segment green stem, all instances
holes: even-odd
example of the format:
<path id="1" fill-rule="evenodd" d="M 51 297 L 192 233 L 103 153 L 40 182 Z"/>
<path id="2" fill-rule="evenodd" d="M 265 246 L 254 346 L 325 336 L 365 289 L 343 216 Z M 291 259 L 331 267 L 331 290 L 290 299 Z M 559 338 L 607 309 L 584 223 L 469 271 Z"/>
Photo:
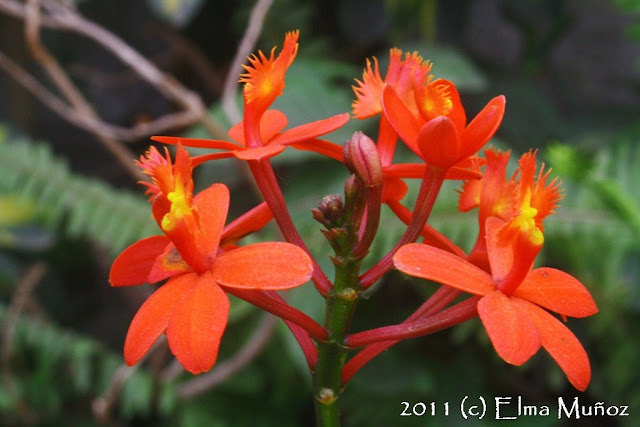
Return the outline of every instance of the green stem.
<path id="1" fill-rule="evenodd" d="M 341 240 L 334 262 L 336 272 L 334 285 L 326 299 L 326 308 L 325 327 L 329 334 L 328 339 L 318 343 L 318 360 L 314 373 L 314 392 L 317 423 L 319 427 L 340 426 L 339 399 L 341 391 L 341 371 L 346 361 L 347 355 L 347 349 L 344 343 L 344 339 L 347 334 L 360 289 L 359 276 L 361 258 L 352 256 L 353 249 L 357 244 L 357 233 L 351 229 Z"/>

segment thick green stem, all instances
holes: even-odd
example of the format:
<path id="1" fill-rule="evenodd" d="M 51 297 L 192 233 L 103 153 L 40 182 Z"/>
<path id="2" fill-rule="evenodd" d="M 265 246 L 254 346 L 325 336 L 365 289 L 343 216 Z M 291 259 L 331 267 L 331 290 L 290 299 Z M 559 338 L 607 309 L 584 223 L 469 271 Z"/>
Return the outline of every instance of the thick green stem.
<path id="1" fill-rule="evenodd" d="M 335 267 L 335 282 L 326 299 L 325 327 L 329 334 L 326 341 L 318 342 L 318 360 L 314 372 L 314 393 L 317 423 L 319 427 L 340 426 L 339 398 L 341 391 L 341 372 L 347 357 L 347 349 L 344 343 L 344 339 L 347 334 L 360 289 L 359 274 L 361 262 L 361 257 L 353 257 L 353 250 L 357 244 L 357 231 L 349 226 L 345 233 L 337 235 L 333 243 L 336 250 L 336 256 L 333 260 Z"/>

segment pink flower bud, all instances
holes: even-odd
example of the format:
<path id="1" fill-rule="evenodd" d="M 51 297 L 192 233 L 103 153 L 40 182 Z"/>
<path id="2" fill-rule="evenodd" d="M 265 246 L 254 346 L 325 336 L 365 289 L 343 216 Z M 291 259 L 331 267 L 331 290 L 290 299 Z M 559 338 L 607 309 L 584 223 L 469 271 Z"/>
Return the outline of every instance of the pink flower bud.
<path id="1" fill-rule="evenodd" d="M 383 175 L 381 161 L 375 144 L 372 139 L 361 132 L 355 132 L 351 138 L 346 143 L 344 147 L 344 163 L 350 171 L 358 176 L 367 187 L 378 186 L 382 185 Z"/>

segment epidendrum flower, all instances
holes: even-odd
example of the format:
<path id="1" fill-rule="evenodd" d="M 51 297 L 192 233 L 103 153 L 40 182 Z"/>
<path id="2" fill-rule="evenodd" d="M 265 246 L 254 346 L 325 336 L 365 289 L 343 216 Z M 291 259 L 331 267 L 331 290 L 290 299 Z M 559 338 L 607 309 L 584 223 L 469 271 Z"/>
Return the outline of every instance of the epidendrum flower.
<path id="1" fill-rule="evenodd" d="M 589 383 L 591 374 L 588 356 L 576 337 L 565 325 L 543 308 L 553 311 L 564 317 L 587 317 L 599 311 L 588 291 L 577 279 L 559 270 L 545 267 L 532 269 L 533 263 L 544 242 L 542 220 L 552 212 L 559 197 L 556 181 L 546 184 L 547 173 L 541 167 L 536 180 L 535 169 L 535 153 L 527 153 L 520 159 L 519 180 L 513 178 L 502 185 L 488 186 L 488 182 L 499 184 L 490 178 L 482 186 L 481 215 L 492 215 L 484 218 L 488 271 L 451 252 L 423 244 L 409 244 L 401 248 L 394 257 L 395 266 L 404 273 L 438 282 L 468 293 L 481 296 L 477 305 L 478 314 L 498 355 L 507 362 L 516 365 L 524 364 L 542 346 L 557 362 L 573 386 L 584 391 Z M 489 165 L 505 164 L 505 156 L 493 155 Z M 507 198 L 505 188 L 512 192 Z M 500 175 L 498 166 L 494 174 Z M 493 212 L 488 208 L 493 203 Z"/>
<path id="2" fill-rule="evenodd" d="M 383 113 L 379 132 L 384 135 L 380 147 L 383 166 L 390 166 L 396 137 L 399 136 L 408 146 L 413 151 L 429 165 L 446 169 L 455 166 L 464 166 L 463 162 L 478 151 L 493 135 L 499 126 L 504 113 L 505 99 L 503 95 L 493 98 L 470 123 L 466 124 L 466 114 L 455 85 L 446 79 L 435 79 L 430 73 L 433 64 L 416 53 L 406 53 L 403 60 L 400 49 L 392 49 L 387 73 L 384 80 L 380 76 L 377 60 L 373 66 L 368 62 L 361 81 L 357 79 L 357 85 L 354 89 L 357 98 L 353 105 L 354 117 L 364 118 Z M 394 130 L 396 135 L 390 134 L 389 126 Z"/>
<path id="3" fill-rule="evenodd" d="M 238 248 L 233 243 L 245 234 L 261 228 L 271 217 L 262 204 L 224 228 L 229 204 L 229 190 L 222 184 L 214 184 L 197 194 L 193 195 L 192 164 L 191 159 L 185 149 L 178 145 L 174 164 L 165 148 L 165 157 L 152 147 L 138 163 L 153 180 L 147 184 L 154 217 L 164 234 L 145 238 L 126 248 L 113 263 L 109 279 L 112 286 L 127 286 L 168 280 L 145 301 L 133 319 L 125 340 L 124 357 L 127 364 L 132 365 L 139 361 L 162 333 L 166 333 L 170 349 L 186 370 L 195 374 L 209 370 L 215 363 L 221 338 L 226 326 L 230 304 L 224 287 L 254 290 L 275 290 L 292 288 L 304 284 L 311 277 L 312 265 L 308 255 L 295 245 L 281 242 L 257 243 Z"/>
<path id="4" fill-rule="evenodd" d="M 161 136 L 151 137 L 157 141 L 170 144 L 181 144 L 186 146 L 224 150 L 223 152 L 202 156 L 198 161 L 210 160 L 235 156 L 242 160 L 258 160 L 272 157 L 279 154 L 289 146 L 299 149 L 316 151 L 342 161 L 341 147 L 317 138 L 343 126 L 349 119 L 349 113 L 344 113 L 284 130 L 288 123 L 286 115 L 278 110 L 268 109 L 285 88 L 285 73 L 297 55 L 299 31 L 294 31 L 286 34 L 281 53 L 275 57 L 275 47 L 268 57 L 260 51 L 249 59 L 250 65 L 245 66 L 246 73 L 241 76 L 240 82 L 244 83 L 243 95 L 244 105 L 244 119 L 229 130 L 228 134 L 233 141 L 201 139 Z"/>
<path id="5" fill-rule="evenodd" d="M 469 158 L 491 138 L 500 124 L 504 110 L 504 97 L 497 97 L 467 126 L 465 112 L 455 85 L 446 79 L 437 79 L 430 74 L 432 63 L 422 58 L 417 52 L 403 54 L 400 49 L 395 48 L 390 50 L 390 59 L 385 78 L 381 77 L 377 60 L 368 61 L 361 80 L 357 80 L 353 88 L 356 96 L 352 106 L 354 117 L 360 119 L 380 115 L 377 145 L 384 173 L 384 188 L 382 200 L 395 211 L 403 208 L 397 203 L 407 194 L 407 185 L 401 180 L 407 178 L 424 178 L 426 166 L 445 169 L 445 179 L 476 179 L 482 177 L 478 172 L 469 168 L 477 157 Z M 392 163 L 398 136 L 426 163 Z M 442 160 L 443 155 L 456 158 Z"/>

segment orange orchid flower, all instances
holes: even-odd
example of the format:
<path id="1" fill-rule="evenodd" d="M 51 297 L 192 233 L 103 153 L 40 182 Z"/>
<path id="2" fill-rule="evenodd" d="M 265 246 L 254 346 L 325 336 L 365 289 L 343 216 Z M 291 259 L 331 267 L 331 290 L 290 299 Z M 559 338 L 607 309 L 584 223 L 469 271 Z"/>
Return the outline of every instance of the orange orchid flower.
<path id="1" fill-rule="evenodd" d="M 489 151 L 487 169 L 478 201 L 484 231 L 478 240 L 486 240 L 486 267 L 470 257 L 466 260 L 445 250 L 421 244 L 404 245 L 394 256 L 395 267 L 407 274 L 435 281 L 481 297 L 477 306 L 478 313 L 493 345 L 500 357 L 511 364 L 522 365 L 543 346 L 565 373 L 573 386 L 584 391 L 590 382 L 590 367 L 587 354 L 575 336 L 558 320 L 540 307 L 554 311 L 562 316 L 585 317 L 597 313 L 598 309 L 588 291 L 578 280 L 566 273 L 552 268 L 531 268 L 544 240 L 542 220 L 551 213 L 560 197 L 557 182 L 545 183 L 549 173 L 542 165 L 536 177 L 535 168 L 535 151 L 521 156 L 518 181 L 515 176 L 505 183 L 503 174 L 509 156 Z M 474 187 L 466 189 L 469 196 L 478 189 Z"/>
<path id="2" fill-rule="evenodd" d="M 142 305 L 132 321 L 124 344 L 124 358 L 128 365 L 136 364 L 162 333 L 166 333 L 170 349 L 186 370 L 194 374 L 207 371 L 216 363 L 220 340 L 226 326 L 230 303 L 223 287 L 256 290 L 275 290 L 292 288 L 303 284 L 311 277 L 312 265 L 307 254 L 295 245 L 279 242 L 259 243 L 228 250 L 237 239 L 262 227 L 272 217 L 263 204 L 224 228 L 229 204 L 229 191 L 225 185 L 215 184 L 193 196 L 192 163 L 185 149 L 179 145 L 173 164 L 167 150 L 163 157 L 153 146 L 138 163 L 153 180 L 147 183 L 153 214 L 164 234 L 143 239 L 126 248 L 113 263 L 109 279 L 112 286 L 129 286 L 169 279 Z"/>
<path id="3" fill-rule="evenodd" d="M 438 282 L 468 293 L 482 296 L 477 305 L 478 313 L 493 345 L 499 356 L 507 362 L 516 365 L 524 364 L 542 345 L 557 362 L 573 386 L 582 391 L 586 389 L 590 381 L 591 370 L 587 354 L 573 333 L 556 318 L 540 307 L 554 311 L 562 316 L 585 317 L 597 313 L 597 308 L 587 289 L 578 280 L 566 273 L 552 268 L 539 268 L 530 270 L 510 295 L 501 289 L 500 277 L 504 274 L 502 263 L 495 263 L 496 257 L 489 257 L 495 261 L 491 264 L 492 274 L 447 251 L 423 244 L 409 244 L 400 249 L 394 257 L 395 266 L 404 273 Z M 501 220 L 492 217 L 488 222 L 488 229 L 501 226 Z M 496 234 L 490 231 L 488 235 L 489 250 L 496 247 L 495 239 L 489 239 Z"/>
<path id="4" fill-rule="evenodd" d="M 389 122 L 388 115 L 384 114 L 383 95 L 388 86 L 397 96 L 404 109 L 399 113 L 406 114 L 409 118 L 420 117 L 420 109 L 417 101 L 421 100 L 424 107 L 429 106 L 432 116 L 447 115 L 464 124 L 464 112 L 455 86 L 449 81 L 442 79 L 434 80 L 432 76 L 427 77 L 432 67 L 432 63 L 423 59 L 417 52 L 403 54 L 400 49 L 394 48 L 390 52 L 390 59 L 385 78 L 381 77 L 377 59 L 373 57 L 373 64 L 368 60 L 361 80 L 356 79 L 356 84 L 353 88 L 356 98 L 352 105 L 354 117 L 360 119 L 381 115 L 380 120 L 377 145 L 384 173 L 384 194 L 383 201 L 390 203 L 396 202 L 403 198 L 406 193 L 406 186 L 400 179 L 409 178 L 423 179 L 426 165 L 421 163 L 392 164 L 398 135 L 393 124 Z M 456 166 L 448 169 L 444 179 L 477 179 L 482 176 L 477 171 L 469 170 L 470 162 L 461 160 Z M 413 80 L 422 80 L 421 85 L 416 85 Z M 413 150 L 421 157 L 419 150 Z"/>
<path id="5" fill-rule="evenodd" d="M 293 31 L 286 34 L 282 51 L 276 58 L 274 48 L 268 57 L 260 51 L 249 59 L 250 65 L 243 66 L 247 72 L 241 76 L 240 82 L 244 83 L 243 97 L 244 101 L 244 120 L 229 129 L 229 136 L 234 142 L 229 141 L 161 136 L 153 136 L 153 140 L 170 144 L 181 144 L 185 146 L 225 150 L 223 152 L 201 156 L 195 160 L 197 164 L 204 161 L 235 156 L 242 160 L 258 160 L 272 157 L 279 154 L 289 146 L 303 150 L 312 150 L 342 161 L 342 147 L 316 138 L 342 127 L 349 119 L 349 114 L 345 113 L 284 130 L 288 123 L 286 115 L 278 110 L 268 110 L 269 106 L 281 95 L 285 86 L 285 73 L 297 55 L 299 31 Z"/>
<path id="6" fill-rule="evenodd" d="M 391 79 L 385 85 L 380 85 L 379 74 L 368 69 L 355 92 L 360 95 L 353 109 L 363 116 L 379 109 L 372 106 L 373 94 L 380 95 L 380 105 L 386 119 L 397 135 L 420 157 L 430 166 L 445 169 L 456 167 L 475 153 L 493 136 L 501 122 L 504 113 L 505 103 L 504 96 L 494 97 L 470 123 L 466 124 L 466 114 L 455 85 L 446 79 L 436 79 L 429 74 L 432 64 L 415 54 L 406 56 L 406 60 L 398 62 L 399 54 L 392 51 L 392 61 L 390 65 Z M 392 70 L 392 64 L 402 64 L 395 66 Z"/>

